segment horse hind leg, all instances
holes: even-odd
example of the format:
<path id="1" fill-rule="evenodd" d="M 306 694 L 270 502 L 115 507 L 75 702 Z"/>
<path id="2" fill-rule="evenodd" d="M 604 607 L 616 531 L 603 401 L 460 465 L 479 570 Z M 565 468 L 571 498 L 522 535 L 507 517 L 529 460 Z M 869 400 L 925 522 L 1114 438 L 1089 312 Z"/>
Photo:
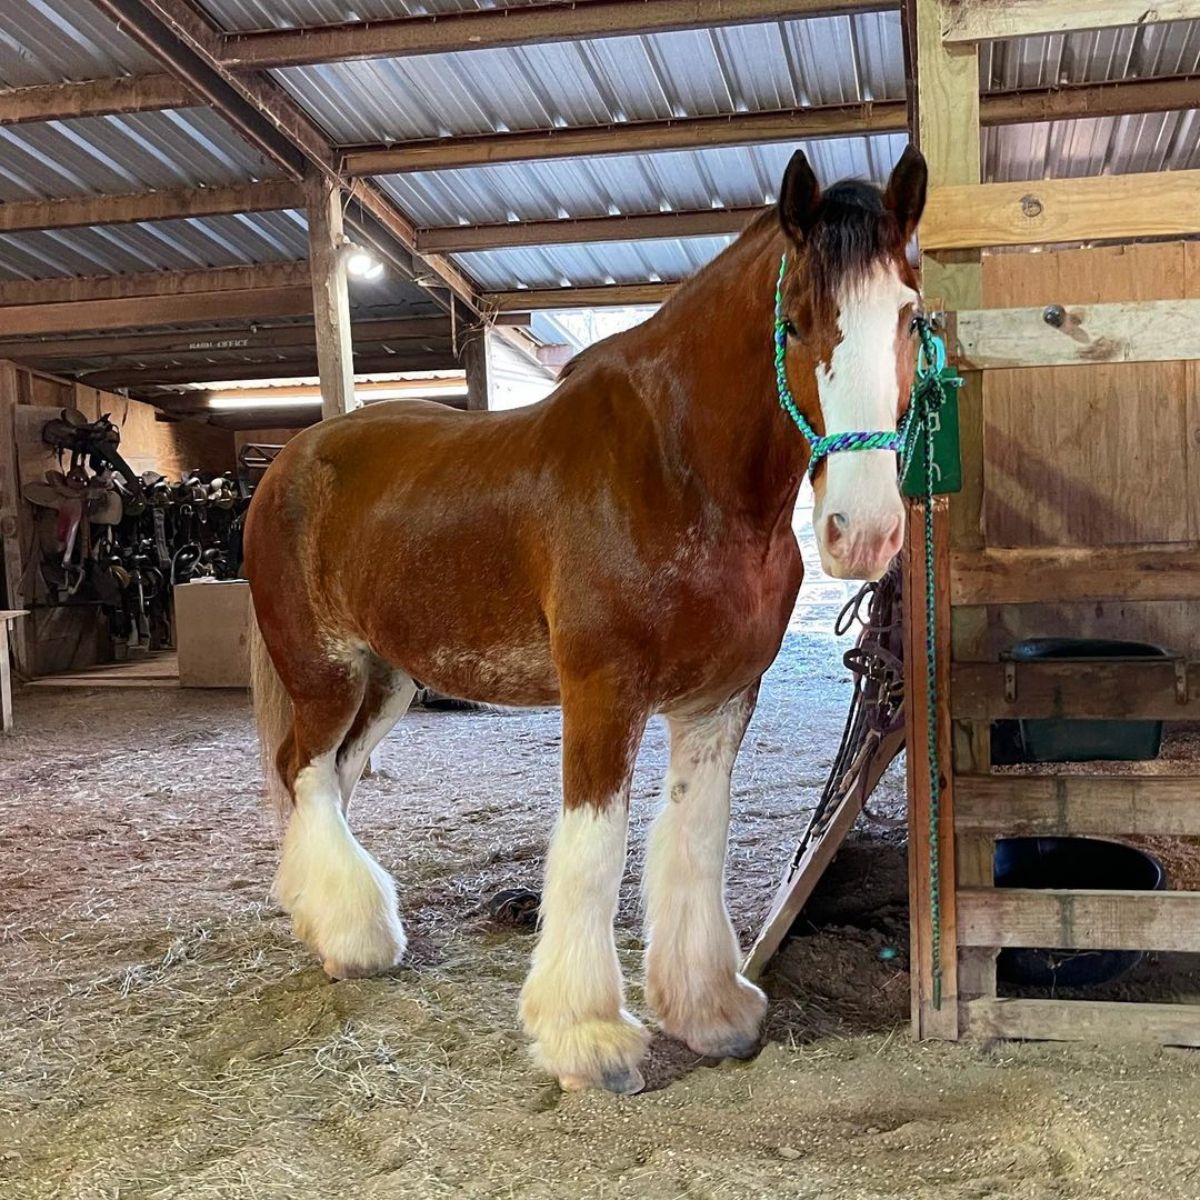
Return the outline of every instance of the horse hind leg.
<path id="1" fill-rule="evenodd" d="M 339 754 L 360 713 L 367 691 L 366 665 L 359 657 L 351 661 L 326 664 L 305 676 L 312 683 L 303 696 L 292 695 L 294 718 L 288 763 L 282 769 L 293 803 L 275 883 L 275 895 L 292 918 L 295 934 L 317 953 L 331 979 L 374 975 L 395 966 L 405 952 L 406 938 L 398 914 L 395 888 L 391 877 L 356 840 L 345 818 L 343 792 L 344 771 L 339 770 Z"/>
<path id="2" fill-rule="evenodd" d="M 337 758 L 337 767 L 343 807 L 347 811 L 354 790 L 373 751 L 408 711 L 417 689 L 410 676 L 373 655 L 368 655 L 367 678 L 363 698 L 353 724 L 343 739 Z"/>

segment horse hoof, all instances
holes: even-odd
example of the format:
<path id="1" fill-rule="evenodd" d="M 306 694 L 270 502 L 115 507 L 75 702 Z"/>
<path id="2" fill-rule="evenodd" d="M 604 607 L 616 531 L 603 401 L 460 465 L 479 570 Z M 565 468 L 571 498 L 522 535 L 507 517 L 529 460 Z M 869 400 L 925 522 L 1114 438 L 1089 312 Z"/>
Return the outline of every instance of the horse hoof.
<path id="1" fill-rule="evenodd" d="M 757 1053 L 760 1041 L 756 1034 L 729 1038 L 723 1041 L 708 1043 L 697 1041 L 688 1041 L 688 1046 L 694 1052 L 707 1058 L 744 1060 L 752 1058 Z"/>
<path id="2" fill-rule="evenodd" d="M 391 963 L 365 964 L 358 964 L 350 962 L 343 962 L 331 957 L 326 957 L 323 962 L 323 970 L 330 980 L 334 982 L 345 980 L 366 978 L 382 974 L 396 966 L 400 960 L 400 954 Z"/>
<path id="3" fill-rule="evenodd" d="M 644 1090 L 645 1082 L 641 1072 L 635 1067 L 604 1072 L 598 1080 L 582 1076 L 567 1075 L 560 1078 L 560 1087 L 566 1092 L 576 1092 L 598 1087 L 617 1095 L 632 1095 Z"/>

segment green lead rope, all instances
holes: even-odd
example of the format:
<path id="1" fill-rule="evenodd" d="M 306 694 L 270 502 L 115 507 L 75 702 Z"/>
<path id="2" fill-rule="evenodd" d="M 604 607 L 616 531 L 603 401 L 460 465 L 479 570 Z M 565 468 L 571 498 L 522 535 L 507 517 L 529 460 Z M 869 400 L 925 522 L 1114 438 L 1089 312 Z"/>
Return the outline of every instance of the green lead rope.
<path id="1" fill-rule="evenodd" d="M 939 725 L 936 699 L 938 674 L 936 624 L 934 528 L 934 423 L 931 417 L 942 405 L 946 355 L 944 343 L 932 331 L 924 315 L 914 318 L 914 328 L 920 339 L 920 351 L 910 399 L 910 408 L 901 458 L 901 479 L 907 476 L 919 443 L 924 451 L 923 473 L 925 584 L 926 655 L 927 671 L 927 747 L 930 779 L 929 854 L 933 1008 L 940 1011 L 942 1002 L 941 933 L 940 824 L 941 780 L 939 758 Z"/>

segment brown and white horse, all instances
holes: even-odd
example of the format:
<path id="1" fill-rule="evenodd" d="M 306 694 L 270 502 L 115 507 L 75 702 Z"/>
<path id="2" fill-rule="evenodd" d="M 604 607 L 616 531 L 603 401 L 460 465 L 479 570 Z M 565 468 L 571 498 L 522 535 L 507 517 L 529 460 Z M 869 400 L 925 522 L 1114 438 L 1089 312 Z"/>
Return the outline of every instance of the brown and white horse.
<path id="1" fill-rule="evenodd" d="M 755 1046 L 767 999 L 738 973 L 738 945 L 722 896 L 732 769 L 764 672 L 777 654 L 803 575 L 791 521 L 810 446 L 780 404 L 771 347 L 777 273 L 787 254 L 781 287 L 785 374 L 797 408 L 818 433 L 897 429 L 915 366 L 909 326 L 919 293 L 905 250 L 925 204 L 925 161 L 909 148 L 885 189 L 844 181 L 823 193 L 802 153 L 790 161 L 778 202 L 644 324 L 588 350 L 550 398 L 525 410 L 466 414 L 421 401 L 380 404 L 315 426 L 290 442 L 264 477 L 248 514 L 244 549 L 259 631 L 254 654 L 255 697 L 266 755 L 289 817 L 275 892 L 332 978 L 387 971 L 406 949 L 392 880 L 351 834 L 346 809 L 369 753 L 411 704 L 415 678 L 445 694 L 503 705 L 562 705 L 563 805 L 547 855 L 539 937 L 519 1008 L 538 1062 L 566 1087 L 636 1091 L 647 1032 L 626 1010 L 612 927 L 625 860 L 630 776 L 648 718 L 663 713 L 670 728 L 670 763 L 661 810 L 650 834 L 644 889 L 648 934 L 646 996 L 662 1030 L 704 1056 L 746 1055 Z M 825 458 L 814 478 L 816 535 L 825 569 L 840 577 L 878 577 L 901 546 L 904 516 L 892 451 L 870 450 Z"/>

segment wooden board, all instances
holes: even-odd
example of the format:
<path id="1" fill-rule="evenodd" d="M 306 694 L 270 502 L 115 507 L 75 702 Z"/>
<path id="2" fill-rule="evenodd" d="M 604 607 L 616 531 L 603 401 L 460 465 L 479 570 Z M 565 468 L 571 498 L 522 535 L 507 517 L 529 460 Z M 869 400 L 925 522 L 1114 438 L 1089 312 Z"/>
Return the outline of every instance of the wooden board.
<path id="1" fill-rule="evenodd" d="M 1172 171 L 1023 182 L 932 186 L 920 234 L 922 249 L 929 251 L 1117 239 L 1186 236 L 1200 230 L 1200 170 Z"/>
<path id="2" fill-rule="evenodd" d="M 1046 306 L 959 311 L 953 315 L 951 348 L 960 368 L 984 369 L 1200 359 L 1200 299 L 1178 299 L 1086 305 L 1060 304 L 1055 312 Z"/>
<path id="3" fill-rule="evenodd" d="M 1187 543 L 1181 547 L 1038 548 L 1004 549 L 952 554 L 951 561 L 951 604 L 958 605 L 1035 603 L 1051 596 L 1062 602 L 1200 600 L 1200 550 Z"/>
<path id="4" fill-rule="evenodd" d="M 1133 662 L 1076 659 L 1012 664 L 1016 698 L 1006 699 L 1008 663 L 959 663 L 951 671 L 951 713 L 957 718 L 980 720 L 1002 718 L 1055 718 L 1200 720 L 1200 661 L 1187 664 L 1184 700 L 1178 699 L 1176 665 L 1169 660 Z"/>
<path id="5" fill-rule="evenodd" d="M 1171 951 L 1176 952 L 1200 951 L 1200 892 L 1142 892 L 1107 890 L 1047 890 L 1012 888 L 962 888 L 957 895 L 958 935 L 961 946 Z"/>
<path id="6" fill-rule="evenodd" d="M 1188 498 L 1200 484 L 1186 401 L 1187 364 L 1170 363 L 989 370 L 984 377 L 984 446 L 986 485 L 981 519 L 988 548 L 1034 546 L 1111 546 L 1200 540 L 1196 503 Z M 984 259 L 984 303 L 1004 307 L 1076 302 L 1084 304 L 1200 298 L 1200 262 L 1179 243 L 1025 255 L 995 254 Z M 1049 587 L 1043 598 L 1055 598 Z"/>
<path id="7" fill-rule="evenodd" d="M 1073 4 L 1048 4 L 1041 0 L 945 0 L 942 35 L 949 44 L 1015 38 L 1126 26 L 1139 26 L 1161 22 L 1200 19 L 1200 2 L 1196 0 L 1161 0 L 1149 7 L 1144 0 L 1088 0 Z"/>
<path id="8" fill-rule="evenodd" d="M 963 1005 L 964 1034 L 974 1039 L 992 1038 L 1091 1042 L 1099 1044 L 1133 1042 L 1192 1047 L 1200 1046 L 1200 1005 L 1000 998 L 982 998 Z"/>
<path id="9" fill-rule="evenodd" d="M 956 831 L 959 837 L 973 832 L 1002 837 L 1163 835 L 1172 836 L 1200 835 L 1200 775 L 1161 776 L 1063 775 L 1043 774 L 960 776 L 956 778 Z"/>

